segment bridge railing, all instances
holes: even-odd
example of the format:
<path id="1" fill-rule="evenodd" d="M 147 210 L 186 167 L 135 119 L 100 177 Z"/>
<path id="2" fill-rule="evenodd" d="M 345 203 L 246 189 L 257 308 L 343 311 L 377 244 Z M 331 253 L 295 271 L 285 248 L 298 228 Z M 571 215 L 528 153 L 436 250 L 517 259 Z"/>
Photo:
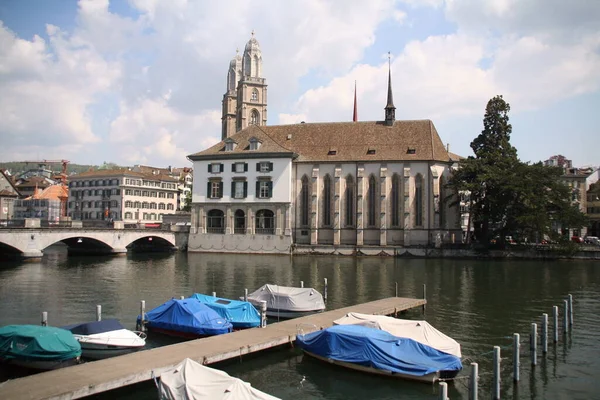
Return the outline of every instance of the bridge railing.
<path id="1" fill-rule="evenodd" d="M 11 219 L 5 220 L 7 219 L 3 220 L 0 220 L 0 229 L 21 228 L 25 227 L 25 219 Z"/>

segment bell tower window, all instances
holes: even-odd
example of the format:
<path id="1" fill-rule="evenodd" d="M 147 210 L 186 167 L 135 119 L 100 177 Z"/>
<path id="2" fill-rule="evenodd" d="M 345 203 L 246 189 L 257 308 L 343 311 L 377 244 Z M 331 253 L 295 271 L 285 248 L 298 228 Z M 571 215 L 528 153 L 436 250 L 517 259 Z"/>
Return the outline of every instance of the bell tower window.
<path id="1" fill-rule="evenodd" d="M 251 111 L 250 120 L 250 125 L 260 125 L 259 120 L 259 114 L 257 110 L 253 110 Z"/>
<path id="2" fill-rule="evenodd" d="M 257 89 L 253 89 L 252 93 L 251 94 L 251 101 L 258 101 L 258 91 Z"/>

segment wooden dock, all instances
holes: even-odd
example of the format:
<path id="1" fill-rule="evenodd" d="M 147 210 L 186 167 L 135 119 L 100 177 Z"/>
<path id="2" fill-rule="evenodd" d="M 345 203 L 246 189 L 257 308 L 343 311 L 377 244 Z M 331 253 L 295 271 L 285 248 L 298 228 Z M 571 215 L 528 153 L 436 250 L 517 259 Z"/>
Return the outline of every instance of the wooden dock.
<path id="1" fill-rule="evenodd" d="M 7 381 L 0 384 L 0 399 L 75 399 L 118 388 L 151 379 L 172 368 L 186 358 L 190 358 L 201 363 L 210 364 L 293 342 L 299 328 L 305 333 L 331 326 L 333 321 L 351 312 L 380 315 L 391 315 L 424 305 L 427 300 L 408 298 L 392 297 L 379 300 L 276 323 L 269 324 L 266 328 L 254 328 L 147 350 L 126 355 L 87 363 Z"/>

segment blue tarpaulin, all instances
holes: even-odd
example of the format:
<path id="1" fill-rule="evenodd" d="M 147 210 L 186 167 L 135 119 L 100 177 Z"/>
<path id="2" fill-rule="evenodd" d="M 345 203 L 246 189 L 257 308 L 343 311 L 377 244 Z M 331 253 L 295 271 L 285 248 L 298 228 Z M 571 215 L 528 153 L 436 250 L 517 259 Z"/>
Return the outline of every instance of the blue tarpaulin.
<path id="1" fill-rule="evenodd" d="M 88 322 L 70 325 L 61 327 L 63 329 L 68 330 L 77 335 L 91 335 L 95 334 L 108 332 L 125 329 L 118 320 L 114 319 L 107 319 L 105 320 Z"/>
<path id="2" fill-rule="evenodd" d="M 195 299 L 211 308 L 219 314 L 223 318 L 232 323 L 234 329 L 240 329 L 260 326 L 261 319 L 259 313 L 251 303 L 245 301 L 233 300 L 210 296 L 196 293 L 191 296 L 190 299 Z"/>
<path id="3" fill-rule="evenodd" d="M 338 325 L 329 328 L 304 335 L 298 335 L 297 344 L 306 351 L 325 358 L 410 375 L 421 376 L 440 371 L 457 371 L 463 368 L 459 357 L 441 352 L 411 339 L 396 337 L 384 331 L 358 325 Z"/>
<path id="4" fill-rule="evenodd" d="M 227 333 L 232 331 L 232 324 L 224 319 L 212 309 L 196 300 L 192 299 L 176 300 L 178 299 L 171 299 L 160 306 L 146 313 L 146 326 L 150 328 L 154 328 L 184 333 L 193 334 L 200 336 L 207 336 Z M 138 323 L 140 322 L 140 316 L 137 317 Z"/>

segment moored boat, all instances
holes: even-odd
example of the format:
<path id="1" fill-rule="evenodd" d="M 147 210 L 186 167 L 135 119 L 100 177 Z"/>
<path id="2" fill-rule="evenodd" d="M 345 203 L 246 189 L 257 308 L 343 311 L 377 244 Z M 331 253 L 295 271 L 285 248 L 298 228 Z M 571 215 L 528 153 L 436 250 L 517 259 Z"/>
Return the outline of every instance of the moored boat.
<path id="1" fill-rule="evenodd" d="M 233 300 L 196 293 L 189 298 L 197 300 L 215 311 L 223 318 L 231 323 L 234 329 L 245 329 L 260 326 L 261 320 L 260 314 L 250 302 L 238 300 Z"/>
<path id="2" fill-rule="evenodd" d="M 268 284 L 266 284 L 255 291 L 248 295 L 248 301 L 260 310 L 261 301 L 265 301 L 267 308 L 266 313 L 268 317 L 283 318 L 293 318 L 325 311 L 325 305 L 322 294 L 313 288 L 306 288 L 290 287 Z"/>
<path id="3" fill-rule="evenodd" d="M 125 354 L 142 349 L 145 345 L 146 334 L 142 332 L 134 331 L 129 330 L 122 326 L 118 320 L 114 319 L 108 319 L 106 320 L 96 321 L 71 325 L 62 327 L 62 328 L 70 331 L 79 342 L 82 349 L 82 357 L 92 359 L 102 359 Z"/>
<path id="4" fill-rule="evenodd" d="M 445 353 L 411 339 L 396 337 L 385 331 L 358 325 L 335 325 L 328 328 L 310 333 L 297 335 L 296 343 L 306 354 L 326 362 L 352 369 L 368 373 L 431 383 L 440 379 L 449 379 L 455 377 L 462 368 L 462 364 L 459 357 Z"/>
<path id="5" fill-rule="evenodd" d="M 248 400 L 279 400 L 277 398 L 254 388 L 248 383 L 229 375 L 225 372 L 204 366 L 186 357 L 181 363 L 171 370 L 162 373 L 157 383 L 160 400 L 198 400 L 202 399 L 219 400 L 233 399 Z"/>
<path id="6" fill-rule="evenodd" d="M 33 369 L 46 370 L 55 369 L 77 364 L 81 355 L 81 347 L 70 331 L 58 328 L 32 325 L 9 325 L 0 328 L 0 360 L 5 363 Z"/>
<path id="7" fill-rule="evenodd" d="M 215 311 L 197 300 L 188 298 L 182 300 L 176 299 L 172 299 L 146 313 L 143 320 L 139 315 L 137 318 L 138 325 L 143 323 L 148 330 L 172 336 L 188 338 L 196 338 L 224 334 L 232 331 L 232 324 L 223 318 Z"/>

